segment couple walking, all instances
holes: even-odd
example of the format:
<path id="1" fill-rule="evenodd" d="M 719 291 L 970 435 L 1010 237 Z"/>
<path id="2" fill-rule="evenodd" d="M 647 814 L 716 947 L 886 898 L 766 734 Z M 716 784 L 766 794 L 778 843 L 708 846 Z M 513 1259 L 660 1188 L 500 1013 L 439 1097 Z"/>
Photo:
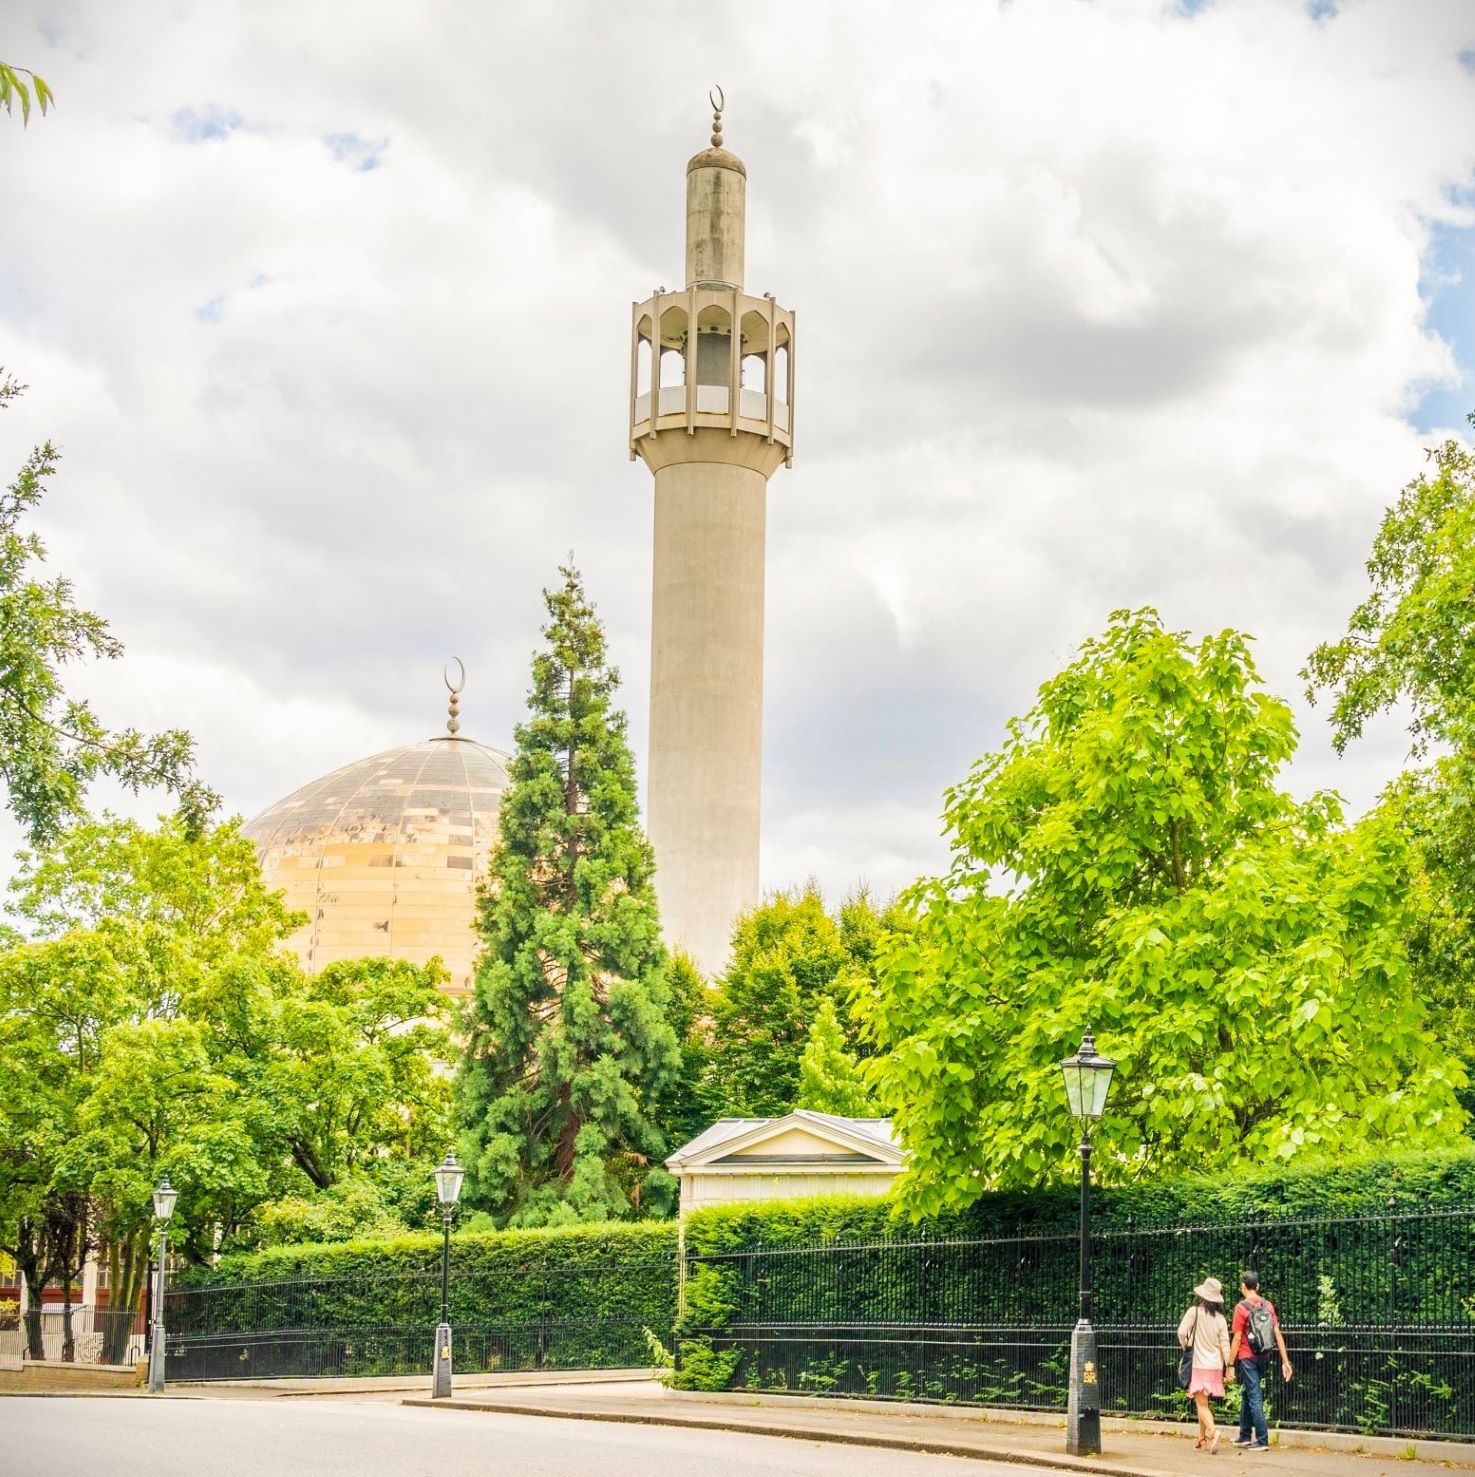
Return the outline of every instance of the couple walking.
<path id="1" fill-rule="evenodd" d="M 1177 1337 L 1184 1352 L 1179 1378 L 1196 1407 L 1199 1433 L 1195 1448 L 1216 1452 L 1220 1438 L 1208 1400 L 1225 1395 L 1225 1382 L 1238 1378 L 1242 1390 L 1238 1436 L 1233 1444 L 1251 1451 L 1268 1450 L 1268 1429 L 1265 1415 L 1263 1383 L 1270 1353 L 1278 1349 L 1283 1379 L 1292 1379 L 1292 1368 L 1274 1305 L 1260 1294 L 1258 1273 L 1246 1270 L 1241 1276 L 1241 1299 L 1234 1309 L 1232 1331 L 1226 1320 L 1222 1283 L 1212 1276 L 1193 1289 L 1194 1302 L 1181 1319 Z"/>

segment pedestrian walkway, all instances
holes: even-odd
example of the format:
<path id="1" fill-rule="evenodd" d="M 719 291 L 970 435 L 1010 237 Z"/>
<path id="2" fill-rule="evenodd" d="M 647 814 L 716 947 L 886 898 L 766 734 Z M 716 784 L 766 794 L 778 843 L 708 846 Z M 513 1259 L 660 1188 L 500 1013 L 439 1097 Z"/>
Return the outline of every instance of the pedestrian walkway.
<path id="1" fill-rule="evenodd" d="M 1327 1477 L 1417 1477 L 1458 1467 L 1475 1468 L 1475 1444 L 1421 1442 L 1284 1432 L 1269 1452 L 1249 1454 L 1230 1445 L 1235 1430 L 1226 1427 L 1219 1452 L 1213 1458 L 1194 1450 L 1191 1427 L 1155 1427 L 1139 1421 L 1107 1420 L 1100 1458 L 1073 1458 L 1065 1454 L 1063 1418 L 974 1409 L 736 1394 L 705 1396 L 663 1390 L 655 1381 L 626 1381 L 621 1383 L 526 1387 L 501 1393 L 460 1388 L 450 1401 L 411 1396 L 404 1403 L 452 1412 L 494 1411 L 514 1414 L 708 1428 L 974 1457 L 1080 1472 L 1108 1472 L 1123 1477 L 1174 1477 L 1178 1474 L 1242 1473 L 1251 1468 L 1269 1473 L 1322 1474 Z"/>

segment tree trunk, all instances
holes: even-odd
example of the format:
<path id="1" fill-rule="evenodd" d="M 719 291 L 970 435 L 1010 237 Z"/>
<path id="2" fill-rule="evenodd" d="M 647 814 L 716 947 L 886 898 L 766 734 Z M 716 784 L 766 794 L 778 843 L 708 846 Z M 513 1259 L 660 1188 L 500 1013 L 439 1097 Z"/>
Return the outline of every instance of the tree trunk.
<path id="1" fill-rule="evenodd" d="M 33 1289 L 28 1278 L 27 1283 L 29 1298 L 24 1318 L 27 1348 L 26 1357 L 34 1362 L 44 1360 L 44 1348 L 42 1328 L 41 1305 L 39 1301 L 39 1291 Z"/>
<path id="2" fill-rule="evenodd" d="M 16 1250 L 16 1264 L 23 1279 L 27 1297 L 24 1325 L 26 1336 L 26 1358 L 33 1361 L 44 1360 L 44 1349 L 42 1315 L 42 1296 L 45 1285 L 40 1248 L 33 1238 L 26 1236 L 26 1227 L 22 1226 L 18 1238 L 20 1244 Z"/>
<path id="3" fill-rule="evenodd" d="M 117 1365 L 124 1362 L 134 1319 L 123 1314 L 136 1315 L 148 1265 L 148 1234 L 147 1230 L 133 1234 L 121 1243 L 110 1243 L 109 1251 L 110 1311 L 115 1315 L 108 1318 L 104 1343 L 103 1362 Z"/>
<path id="4" fill-rule="evenodd" d="M 63 1332 L 61 1357 L 63 1362 L 74 1363 L 76 1359 L 76 1353 L 73 1323 L 72 1294 L 73 1281 L 69 1271 L 63 1278 L 62 1328 Z"/>

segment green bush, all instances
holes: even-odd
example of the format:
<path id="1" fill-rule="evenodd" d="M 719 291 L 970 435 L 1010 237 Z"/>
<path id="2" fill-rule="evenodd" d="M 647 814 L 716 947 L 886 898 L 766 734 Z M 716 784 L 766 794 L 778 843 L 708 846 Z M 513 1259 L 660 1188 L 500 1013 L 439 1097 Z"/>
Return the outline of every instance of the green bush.
<path id="1" fill-rule="evenodd" d="M 451 1238 L 450 1313 L 460 1352 L 486 1349 L 480 1363 L 580 1367 L 641 1364 L 646 1359 L 643 1327 L 664 1339 L 673 1325 L 676 1293 L 676 1229 L 673 1223 L 643 1222 L 501 1232 L 472 1232 Z M 416 1233 L 391 1240 L 277 1247 L 223 1258 L 214 1268 L 193 1268 L 181 1274 L 170 1297 L 169 1324 L 182 1338 L 287 1332 L 354 1336 L 361 1361 L 372 1330 L 396 1351 L 398 1331 L 432 1328 L 439 1318 L 441 1239 Z"/>
<path id="2" fill-rule="evenodd" d="M 986 1195 L 964 1212 L 915 1224 L 884 1199 L 834 1198 L 717 1207 L 695 1213 L 687 1224 L 688 1277 L 684 1311 L 676 1331 L 679 1368 L 674 1382 L 693 1388 L 811 1386 L 838 1378 L 817 1349 L 804 1369 L 753 1368 L 765 1356 L 762 1341 L 722 1337 L 732 1325 L 831 1325 L 831 1347 L 846 1345 L 869 1327 L 989 1326 L 1018 1329 L 1068 1328 L 1076 1316 L 1079 1195 L 1064 1190 Z M 1261 1172 L 1228 1181 L 1197 1178 L 1102 1191 L 1093 1199 L 1093 1274 L 1099 1323 L 1159 1327 L 1175 1325 L 1197 1280 L 1212 1273 L 1232 1291 L 1240 1268 L 1255 1263 L 1288 1325 L 1323 1328 L 1331 1316 L 1382 1325 L 1450 1325 L 1475 1318 L 1475 1271 L 1464 1248 L 1475 1214 L 1474 1146 L 1348 1164 Z M 1390 1221 L 1389 1211 L 1467 1210 L 1472 1214 Z M 885 1393 L 901 1394 L 901 1371 L 885 1379 Z"/>

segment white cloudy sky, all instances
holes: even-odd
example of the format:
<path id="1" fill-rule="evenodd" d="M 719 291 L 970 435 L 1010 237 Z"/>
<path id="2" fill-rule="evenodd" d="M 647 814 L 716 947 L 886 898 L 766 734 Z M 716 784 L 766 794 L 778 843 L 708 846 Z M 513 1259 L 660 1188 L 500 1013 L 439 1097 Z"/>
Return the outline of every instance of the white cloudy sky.
<path id="1" fill-rule="evenodd" d="M 0 15 L 0 57 L 41 71 L 60 99 L 50 118 L 0 124 L 0 359 L 33 389 L 0 424 L 0 467 L 49 434 L 66 455 L 40 524 L 57 563 L 128 644 L 127 661 L 84 679 L 113 721 L 192 728 L 205 776 L 247 815 L 338 763 L 439 729 L 442 662 L 465 658 L 467 731 L 504 746 L 521 709 L 544 583 L 572 548 L 608 623 L 642 761 L 648 669 L 650 478 L 624 451 L 630 302 L 681 273 L 684 160 L 704 144 L 709 84 L 727 88 L 727 141 L 749 165 L 749 286 L 798 310 L 799 447 L 770 499 L 764 882 L 893 887 L 940 863 L 939 796 L 1113 607 L 1152 602 L 1177 626 L 1252 630 L 1270 684 L 1299 701 L 1298 666 L 1360 596 L 1362 557 L 1383 507 L 1475 400 L 1475 7 L 1466 0 L 1020 0 L 986 3 L 468 4 L 349 0 L 7 0 Z M 1305 713 L 1295 787 L 1335 786 L 1361 806 L 1401 761 L 1395 723 L 1337 762 L 1319 714 Z"/>

